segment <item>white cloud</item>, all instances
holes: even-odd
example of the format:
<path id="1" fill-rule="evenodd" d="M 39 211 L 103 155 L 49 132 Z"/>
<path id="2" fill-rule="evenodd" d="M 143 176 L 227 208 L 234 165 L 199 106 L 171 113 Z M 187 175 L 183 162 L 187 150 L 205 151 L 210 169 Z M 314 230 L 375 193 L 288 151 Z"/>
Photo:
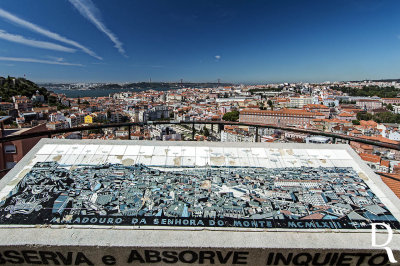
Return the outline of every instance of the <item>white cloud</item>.
<path id="1" fill-rule="evenodd" d="M 0 17 L 1 17 L 6 20 L 15 24 L 40 34 L 52 39 L 55 40 L 71 45 L 96 58 L 100 60 L 102 60 L 102 58 L 88 48 L 82 45 L 75 41 L 69 39 L 58 34 L 45 29 L 37 25 L 25 20 L 18 17 L 0 8 Z"/>
<path id="2" fill-rule="evenodd" d="M 126 57 L 126 55 L 125 51 L 123 47 L 123 43 L 119 41 L 117 37 L 112 31 L 108 29 L 101 19 L 100 12 L 91 0 L 69 0 L 69 1 L 80 13 L 80 14 L 88 20 L 97 27 L 97 29 L 104 33 L 114 44 L 114 46 L 119 52 L 120 53 Z"/>
<path id="3" fill-rule="evenodd" d="M 54 43 L 42 41 L 38 41 L 31 39 L 26 38 L 22 36 L 8 33 L 5 31 L 0 29 L 0 39 L 3 39 L 12 42 L 23 44 L 29 46 L 45 49 L 60 51 L 65 52 L 75 52 L 76 50 L 71 48 L 60 45 Z"/>
<path id="4" fill-rule="evenodd" d="M 64 58 L 60 57 L 52 56 L 46 56 L 46 58 L 53 59 L 51 60 L 60 62 L 64 61 Z"/>
<path id="5" fill-rule="evenodd" d="M 221 56 L 219 55 L 215 55 L 215 59 L 218 60 L 222 59 L 221 58 Z"/>
<path id="6" fill-rule="evenodd" d="M 83 66 L 82 64 L 70 63 L 57 61 L 45 60 L 30 58 L 9 57 L 8 57 L 0 57 L 0 61 L 4 61 L 21 62 L 37 63 L 48 64 L 58 65 L 73 66 Z"/>

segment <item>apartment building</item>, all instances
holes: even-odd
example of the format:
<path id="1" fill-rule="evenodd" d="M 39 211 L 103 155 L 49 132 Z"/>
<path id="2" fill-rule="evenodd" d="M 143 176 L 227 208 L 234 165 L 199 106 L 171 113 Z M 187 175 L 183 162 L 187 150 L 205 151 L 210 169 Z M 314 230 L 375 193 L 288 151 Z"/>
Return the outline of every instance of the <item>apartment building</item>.
<path id="1" fill-rule="evenodd" d="M 311 97 L 290 97 L 289 100 L 289 102 L 287 106 L 291 108 L 302 108 L 306 105 L 312 104 L 313 102 L 313 98 Z"/>
<path id="2" fill-rule="evenodd" d="M 309 124 L 314 119 L 321 119 L 325 118 L 324 114 L 316 112 L 311 112 L 303 110 L 293 109 L 283 109 L 274 111 L 266 110 L 246 109 L 241 111 L 239 117 L 239 121 L 244 123 L 267 124 L 271 124 L 283 126 L 294 125 L 300 125 L 304 126 Z"/>
<path id="3" fill-rule="evenodd" d="M 362 109 L 367 111 L 377 109 L 382 108 L 383 105 L 381 101 L 380 100 L 366 99 L 360 99 L 356 101 L 356 106 Z"/>
<path id="4" fill-rule="evenodd" d="M 393 105 L 400 104 L 400 98 L 382 98 L 382 102 L 385 104 L 391 104 Z"/>

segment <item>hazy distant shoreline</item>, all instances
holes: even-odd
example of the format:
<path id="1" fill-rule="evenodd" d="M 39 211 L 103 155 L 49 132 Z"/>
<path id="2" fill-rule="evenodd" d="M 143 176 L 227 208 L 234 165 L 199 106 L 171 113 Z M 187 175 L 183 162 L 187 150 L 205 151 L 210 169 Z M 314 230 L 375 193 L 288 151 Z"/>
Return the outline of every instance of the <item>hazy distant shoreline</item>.
<path id="1" fill-rule="evenodd" d="M 48 88 L 49 91 L 52 91 L 58 94 L 64 94 L 68 97 L 70 98 L 87 97 L 103 97 L 108 96 L 111 94 L 122 92 L 127 92 L 131 91 L 134 92 L 138 92 L 147 90 L 151 90 L 149 89 L 134 89 L 130 88 L 112 89 L 89 90 L 59 89 L 54 89 Z M 162 91 L 173 90 L 177 88 L 157 88 L 159 89 L 154 89 L 152 90 Z"/>

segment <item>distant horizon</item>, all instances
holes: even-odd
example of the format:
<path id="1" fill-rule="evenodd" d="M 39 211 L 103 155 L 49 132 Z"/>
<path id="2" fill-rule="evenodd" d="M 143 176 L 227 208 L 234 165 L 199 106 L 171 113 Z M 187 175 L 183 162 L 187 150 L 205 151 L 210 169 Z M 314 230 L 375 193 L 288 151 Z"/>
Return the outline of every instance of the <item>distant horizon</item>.
<path id="1" fill-rule="evenodd" d="M 372 81 L 377 82 L 382 81 L 382 82 L 394 80 L 400 80 L 400 78 L 381 78 L 377 79 L 363 79 L 355 80 L 357 79 L 341 80 L 327 80 L 319 82 L 315 81 L 271 81 L 249 82 L 251 81 L 243 82 L 236 82 L 226 81 L 220 80 L 219 83 L 223 84 L 244 85 L 263 85 L 272 84 L 295 83 L 302 83 L 319 84 L 328 82 L 332 83 L 337 82 L 355 82 Z M 58 84 L 86 83 L 105 83 L 110 84 L 133 83 L 181 83 L 181 80 L 174 81 L 168 80 L 142 80 L 136 81 L 132 80 L 124 81 L 54 81 L 56 80 L 50 81 L 39 81 L 31 79 L 25 76 L 15 76 L 10 74 L 5 76 L 0 75 L 0 77 L 4 77 L 7 78 L 7 76 L 18 78 L 24 78 L 33 82 L 37 84 L 43 84 L 47 83 Z M 182 80 L 182 83 L 198 83 L 202 84 L 207 83 L 217 84 L 218 82 L 213 80 L 211 81 L 200 81 Z"/>
<path id="2" fill-rule="evenodd" d="M 227 83 L 237 85 L 261 85 L 272 84 L 295 83 L 302 83 L 319 84 L 327 82 L 351 82 L 374 81 L 398 80 L 400 80 L 400 78 L 383 78 L 379 79 L 364 79 L 358 80 L 354 79 L 350 80 L 328 80 L 320 82 L 310 81 L 280 81 L 272 82 L 274 81 L 246 82 L 240 82 L 220 81 L 221 84 L 225 84 Z M 180 80 L 175 81 L 159 80 L 161 81 L 156 80 L 148 81 L 150 80 L 130 81 L 37 81 L 31 80 L 37 84 L 50 83 L 58 84 L 69 83 L 116 83 L 114 84 L 123 83 L 142 83 L 140 82 L 149 83 L 180 83 Z M 183 80 L 183 83 L 211 83 L 216 84 L 219 82 L 211 81 L 187 81 Z M 25 78 L 28 79 L 30 78 Z"/>

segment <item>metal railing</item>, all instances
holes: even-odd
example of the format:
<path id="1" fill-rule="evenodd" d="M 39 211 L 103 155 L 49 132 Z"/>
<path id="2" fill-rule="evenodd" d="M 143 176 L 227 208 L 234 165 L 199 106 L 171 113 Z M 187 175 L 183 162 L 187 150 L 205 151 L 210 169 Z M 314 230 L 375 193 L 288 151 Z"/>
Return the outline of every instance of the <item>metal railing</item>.
<path id="1" fill-rule="evenodd" d="M 0 139 L 0 143 L 4 143 L 19 140 L 37 137 L 41 137 L 46 136 L 50 138 L 54 135 L 73 132 L 109 128 L 128 127 L 128 136 L 131 137 L 132 128 L 137 126 L 141 127 L 151 125 L 192 125 L 192 141 L 195 137 L 195 125 L 217 125 L 219 132 L 227 125 L 230 126 L 234 125 L 237 126 L 245 126 L 254 127 L 256 136 L 255 141 L 257 142 L 259 138 L 258 130 L 261 128 L 265 128 L 306 134 L 323 136 L 332 138 L 334 142 L 338 139 L 357 142 L 396 150 L 400 150 L 400 145 L 390 143 L 371 140 L 363 138 L 357 137 L 334 133 L 304 129 L 299 128 L 274 125 L 259 124 L 238 122 L 220 121 L 190 121 L 186 122 L 162 121 L 151 121 L 147 122 L 130 122 L 122 123 L 100 124 L 62 129 L 40 131 L 31 133 L 7 136 Z"/>
<path id="2" fill-rule="evenodd" d="M 129 140 L 131 137 L 132 127 L 142 127 L 152 125 L 191 125 L 192 129 L 191 140 L 194 140 L 196 131 L 195 125 L 211 125 L 213 132 L 213 127 L 214 125 L 218 126 L 218 132 L 224 129 L 224 126 L 246 126 L 255 128 L 255 142 L 259 141 L 259 129 L 264 128 L 301 133 L 311 135 L 317 135 L 332 138 L 334 144 L 338 138 L 339 139 L 350 141 L 353 141 L 361 143 L 395 150 L 400 150 L 400 145 L 361 138 L 357 137 L 334 133 L 289 127 L 274 125 L 259 124 L 238 122 L 220 121 L 183 121 L 179 122 L 171 121 L 150 121 L 148 122 L 130 122 L 122 123 L 100 124 L 96 124 L 85 126 L 71 128 L 41 131 L 30 133 L 24 133 L 17 135 L 12 135 L 0 138 L 0 144 L 2 144 L 3 154 L 3 159 L 5 159 L 4 152 L 4 144 L 13 141 L 45 136 L 50 138 L 55 135 L 60 134 L 74 132 L 110 128 L 128 127 L 128 132 Z M 393 179 L 393 177 L 383 173 L 376 173 L 379 174 Z M 11 169 L 0 170 L 0 174 L 6 172 Z"/>

